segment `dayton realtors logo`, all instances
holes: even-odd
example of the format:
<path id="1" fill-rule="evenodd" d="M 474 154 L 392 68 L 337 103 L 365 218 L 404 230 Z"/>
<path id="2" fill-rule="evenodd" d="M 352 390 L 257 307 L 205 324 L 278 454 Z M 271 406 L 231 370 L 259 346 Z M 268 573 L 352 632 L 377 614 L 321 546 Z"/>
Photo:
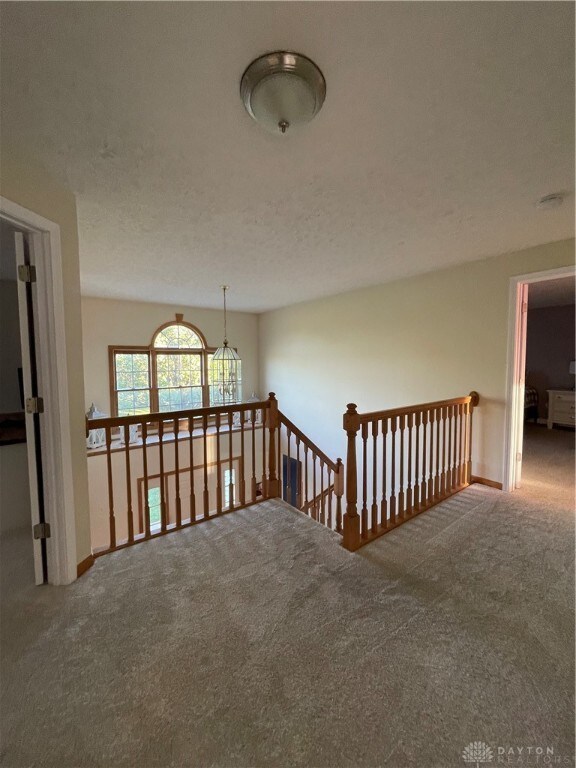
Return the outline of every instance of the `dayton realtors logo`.
<path id="1" fill-rule="evenodd" d="M 483 764 L 492 763 L 499 765 L 530 766 L 545 766 L 560 765 L 567 766 L 575 764 L 573 759 L 568 757 L 555 754 L 554 748 L 550 746 L 500 746 L 492 747 L 481 741 L 475 741 L 467 745 L 462 752 L 462 758 L 465 762 L 478 768 Z"/>
<path id="2" fill-rule="evenodd" d="M 480 764 L 488 763 L 492 762 L 494 757 L 492 749 L 483 742 L 478 741 L 476 742 L 472 742 L 465 747 L 462 754 L 463 760 L 468 763 L 475 764 L 476 768 L 480 768 Z"/>

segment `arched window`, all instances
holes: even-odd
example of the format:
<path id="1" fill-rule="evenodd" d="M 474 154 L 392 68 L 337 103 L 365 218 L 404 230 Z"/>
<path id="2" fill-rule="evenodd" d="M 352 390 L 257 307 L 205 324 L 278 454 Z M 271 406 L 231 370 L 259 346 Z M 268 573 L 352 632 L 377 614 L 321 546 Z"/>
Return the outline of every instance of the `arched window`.
<path id="1" fill-rule="evenodd" d="M 215 349 L 208 347 L 201 331 L 183 320 L 183 315 L 176 315 L 176 320 L 163 325 L 154 332 L 150 347 L 109 347 L 111 388 L 111 407 L 113 415 L 123 416 L 156 412 L 186 410 L 217 404 L 218 391 L 215 385 L 212 360 Z M 238 400 L 242 399 L 240 390 Z"/>

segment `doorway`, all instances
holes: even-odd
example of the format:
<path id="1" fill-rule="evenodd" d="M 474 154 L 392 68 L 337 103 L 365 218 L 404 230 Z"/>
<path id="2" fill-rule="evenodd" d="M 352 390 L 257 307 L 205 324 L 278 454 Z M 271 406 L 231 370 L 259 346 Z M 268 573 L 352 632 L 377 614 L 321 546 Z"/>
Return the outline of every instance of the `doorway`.
<path id="1" fill-rule="evenodd" d="M 574 304 L 575 268 L 567 267 L 555 270 L 512 278 L 511 283 L 506 447 L 504 473 L 504 491 L 520 490 L 524 494 L 540 500 L 554 500 L 566 506 L 573 497 L 574 463 Z"/>
<path id="2" fill-rule="evenodd" d="M 30 265 L 35 268 L 36 280 L 33 290 L 37 311 L 35 329 L 38 384 L 44 407 L 39 419 L 42 425 L 41 446 L 43 465 L 43 493 L 46 521 L 50 526 L 50 535 L 45 541 L 49 584 L 69 584 L 77 578 L 76 541 L 74 497 L 72 444 L 68 387 L 64 278 L 60 229 L 58 224 L 0 195 L 0 219 L 9 224 L 17 231 L 26 235 Z M 36 485 L 31 479 L 29 486 L 32 491 Z M 28 397 L 24 378 L 24 398 Z M 29 461 L 29 471 L 36 465 Z"/>
<path id="3" fill-rule="evenodd" d="M 0 218 L 0 334 L 0 527 L 4 563 L 3 576 L 9 581 L 26 582 L 30 576 L 37 585 L 48 581 L 48 565 L 46 541 L 47 526 L 45 516 L 41 440 L 40 405 L 36 349 L 34 271 L 30 257 L 30 247 L 27 234 L 5 220 Z"/>
<path id="4" fill-rule="evenodd" d="M 282 499 L 292 506 L 298 508 L 298 500 L 299 496 L 301 463 L 296 460 L 296 459 L 283 454 L 282 461 Z"/>

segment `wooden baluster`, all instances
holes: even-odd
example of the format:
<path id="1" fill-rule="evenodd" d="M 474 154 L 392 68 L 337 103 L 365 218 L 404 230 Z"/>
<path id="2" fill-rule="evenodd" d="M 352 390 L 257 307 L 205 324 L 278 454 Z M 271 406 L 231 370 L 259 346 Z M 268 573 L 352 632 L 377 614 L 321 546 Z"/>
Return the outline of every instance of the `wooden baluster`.
<path id="1" fill-rule="evenodd" d="M 320 477 L 320 484 L 321 488 L 320 497 L 320 520 L 323 525 L 326 525 L 326 516 L 325 497 L 324 474 L 324 462 L 320 459 L 319 465 Z"/>
<path id="2" fill-rule="evenodd" d="M 464 451 L 463 456 L 463 483 L 466 487 L 468 483 L 467 477 L 469 446 L 469 403 L 464 403 L 464 442 L 463 447 Z"/>
<path id="3" fill-rule="evenodd" d="M 426 507 L 428 503 L 429 497 L 428 466 L 427 460 L 428 444 L 428 433 L 429 413 L 427 410 L 422 412 L 423 437 L 422 438 L 422 479 L 420 489 L 420 507 Z"/>
<path id="4" fill-rule="evenodd" d="M 309 489 L 308 466 L 308 458 L 309 460 L 308 452 L 308 448 L 305 444 L 304 449 L 304 457 L 305 475 L 304 492 L 305 498 L 305 502 L 304 511 L 310 516 L 309 497 Z"/>
<path id="5" fill-rule="evenodd" d="M 245 477 L 245 411 L 240 412 L 240 452 L 239 467 L 240 475 L 239 498 L 239 502 L 241 506 L 245 506 L 246 500 Z"/>
<path id="6" fill-rule="evenodd" d="M 297 473 L 297 482 L 296 503 L 296 507 L 301 510 L 302 504 L 302 481 L 300 469 L 300 438 L 296 436 L 296 451 Z"/>
<path id="7" fill-rule="evenodd" d="M 344 469 L 341 458 L 337 458 L 337 472 L 335 473 L 334 488 L 336 499 L 336 532 L 342 534 L 342 508 L 341 501 L 344 490 Z"/>
<path id="8" fill-rule="evenodd" d="M 432 417 L 434 420 L 435 442 L 434 457 L 434 463 L 436 467 L 436 470 L 434 474 L 434 483 L 433 481 L 434 490 L 432 494 L 434 499 L 438 500 L 440 497 L 440 416 L 438 412 L 438 408 L 434 408 L 432 412 Z"/>
<path id="9" fill-rule="evenodd" d="M 228 425 L 229 435 L 228 444 L 229 460 L 228 465 L 229 477 L 228 494 L 229 500 L 228 509 L 233 509 L 235 504 L 234 495 L 234 484 L 233 480 L 234 476 L 233 469 L 233 413 L 231 410 L 228 414 Z"/>
<path id="10" fill-rule="evenodd" d="M 408 450 L 407 473 L 407 484 L 406 507 L 406 515 L 411 515 L 413 511 L 413 497 L 412 484 L 413 462 L 413 426 L 414 414 L 410 412 L 407 416 L 407 426 Z"/>
<path id="11" fill-rule="evenodd" d="M 278 404 L 274 394 L 272 391 L 269 395 L 269 403 L 267 423 L 269 434 L 269 470 L 267 496 L 269 498 L 276 498 L 280 496 L 279 489 L 279 482 L 276 469 L 277 465 L 276 442 L 276 433 L 279 425 L 278 410 Z"/>
<path id="12" fill-rule="evenodd" d="M 208 478 L 208 452 L 207 447 L 208 443 L 207 438 L 207 429 L 208 425 L 207 420 L 207 415 L 202 415 L 203 445 L 203 479 L 204 483 L 203 498 L 203 515 L 205 520 L 209 517 L 210 505 Z"/>
<path id="13" fill-rule="evenodd" d="M 421 486 L 420 469 L 420 427 L 422 419 L 422 413 L 419 411 L 414 414 L 415 438 L 415 463 L 414 486 L 414 494 L 413 503 L 414 511 L 419 511 L 420 507 L 420 490 Z"/>
<path id="14" fill-rule="evenodd" d="M 379 431 L 379 423 L 375 419 L 372 423 L 373 452 L 372 461 L 372 486 L 371 525 L 372 532 L 375 533 L 378 526 L 378 514 L 377 491 L 377 442 Z"/>
<path id="15" fill-rule="evenodd" d="M 405 448 L 404 444 L 405 436 L 405 429 L 406 419 L 405 415 L 400 415 L 399 419 L 400 433 L 400 467 L 399 488 L 400 488 L 398 496 L 398 517 L 404 517 L 405 513 L 405 501 L 404 470 Z"/>
<path id="16" fill-rule="evenodd" d="M 428 491 L 428 503 L 431 505 L 434 499 L 434 438 L 435 416 L 434 410 L 430 410 L 429 415 L 430 432 L 429 439 L 429 468 Z"/>
<path id="17" fill-rule="evenodd" d="M 131 469 L 130 462 L 130 451 L 129 447 L 130 437 L 130 428 L 126 423 L 123 428 L 124 430 L 125 456 L 125 470 L 126 478 L 127 500 L 127 517 L 128 539 L 128 543 L 131 544 L 134 542 L 134 527 L 132 503 Z"/>
<path id="18" fill-rule="evenodd" d="M 220 429 L 221 425 L 220 418 L 220 413 L 216 413 L 216 433 L 215 437 L 216 443 L 216 514 L 220 515 L 222 512 L 223 501 L 222 484 L 221 449 L 220 442 Z"/>
<path id="19" fill-rule="evenodd" d="M 105 427 L 106 449 L 107 474 L 108 484 L 109 516 L 110 549 L 115 549 L 116 545 L 116 532 L 114 506 L 114 500 L 113 481 L 111 455 L 111 427 Z"/>
<path id="20" fill-rule="evenodd" d="M 453 463 L 452 445 L 453 439 L 453 420 L 454 406 L 449 406 L 447 410 L 448 416 L 448 472 L 447 476 L 448 478 L 447 482 L 448 488 L 447 490 L 451 492 L 454 486 Z"/>
<path id="21" fill-rule="evenodd" d="M 388 526 L 388 511 L 387 488 L 387 447 L 388 425 L 388 419 L 384 418 L 382 421 L 382 492 L 380 516 L 382 526 Z"/>
<path id="22" fill-rule="evenodd" d="M 287 502 L 292 505 L 292 500 L 291 475 L 291 431 L 286 427 L 287 439 L 287 451 L 286 472 L 284 480 L 285 481 Z M 284 470 L 284 467 L 281 468 Z"/>
<path id="23" fill-rule="evenodd" d="M 182 523 L 180 489 L 180 476 L 179 453 L 179 419 L 175 418 L 173 426 L 174 440 L 175 471 L 176 517 L 176 528 L 180 528 Z"/>
<path id="24" fill-rule="evenodd" d="M 318 521 L 318 504 L 317 495 L 316 472 L 316 454 L 312 452 L 312 459 L 313 481 L 313 516 L 312 514 L 314 520 Z"/>
<path id="25" fill-rule="evenodd" d="M 190 487 L 190 521 L 193 522 L 196 516 L 195 505 L 195 495 L 194 472 L 194 452 L 193 445 L 194 441 L 193 437 L 194 427 L 194 417 L 189 415 L 189 449 L 190 465 L 189 469 Z"/>
<path id="26" fill-rule="evenodd" d="M 464 445 L 466 437 L 466 404 L 462 403 L 460 407 L 460 486 L 464 486 L 465 481 L 466 461 L 466 457 L 464 451 Z"/>
<path id="27" fill-rule="evenodd" d="M 251 469 L 252 473 L 251 476 L 251 500 L 255 503 L 257 496 L 256 464 L 256 435 L 255 431 L 256 409 L 252 409 L 251 414 Z"/>
<path id="28" fill-rule="evenodd" d="M 361 526 L 360 532 L 362 537 L 366 537 L 368 533 L 368 521 L 367 498 L 367 449 L 368 427 L 368 423 L 364 422 L 361 426 L 362 446 L 362 505 L 360 526 Z"/>
<path id="29" fill-rule="evenodd" d="M 277 456 L 276 467 L 277 471 L 278 483 L 278 491 L 277 496 L 281 498 L 282 492 L 282 473 L 283 467 L 281 455 L 281 434 L 282 426 L 278 417 L 278 422 L 276 434 Z"/>
<path id="30" fill-rule="evenodd" d="M 268 418 L 268 410 L 262 412 L 263 423 L 262 426 L 262 481 L 261 486 L 263 499 L 267 498 L 267 489 L 268 485 L 266 464 L 267 460 L 266 441 L 266 426 Z"/>
<path id="31" fill-rule="evenodd" d="M 162 419 L 158 422 L 159 456 L 160 490 L 161 525 L 161 531 L 165 533 L 167 526 L 167 513 L 164 464 L 164 422 Z"/>
<path id="32" fill-rule="evenodd" d="M 346 511 L 344 517 L 343 546 L 350 551 L 354 551 L 360 547 L 360 521 L 357 509 L 357 470 L 356 447 L 356 438 L 360 424 L 355 404 L 350 403 L 343 418 L 343 426 L 347 436 L 346 490 Z"/>
<path id="33" fill-rule="evenodd" d="M 332 505 L 333 499 L 332 478 L 332 471 L 330 467 L 327 467 L 327 484 L 328 482 L 327 491 L 327 520 L 326 524 L 329 529 L 333 529 L 333 520 Z"/>
<path id="34" fill-rule="evenodd" d="M 150 519 L 149 496 L 148 462 L 147 457 L 147 423 L 143 421 L 141 429 L 143 456 L 144 494 L 144 510 L 145 518 L 144 522 L 145 526 L 145 537 L 146 539 L 150 538 Z"/>
<path id="35" fill-rule="evenodd" d="M 391 525 L 395 525 L 396 521 L 397 506 L 396 491 L 396 443 L 397 417 L 393 416 L 391 419 L 390 429 L 391 433 L 391 468 L 390 483 L 391 487 L 390 502 L 390 521 Z"/>
<path id="36" fill-rule="evenodd" d="M 456 407 L 455 434 L 455 456 L 456 484 L 459 488 L 461 484 L 461 438 L 462 416 L 462 405 L 458 404 Z"/>
<path id="37" fill-rule="evenodd" d="M 446 420 L 448 409 L 446 408 L 440 408 L 440 418 L 442 422 L 442 471 L 440 474 L 440 497 L 443 498 L 446 496 Z"/>

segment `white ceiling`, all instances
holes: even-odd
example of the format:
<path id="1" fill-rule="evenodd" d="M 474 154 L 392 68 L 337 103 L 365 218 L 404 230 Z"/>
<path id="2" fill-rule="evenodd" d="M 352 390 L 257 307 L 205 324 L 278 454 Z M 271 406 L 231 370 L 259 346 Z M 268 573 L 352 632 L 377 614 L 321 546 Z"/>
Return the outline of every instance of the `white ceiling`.
<path id="1" fill-rule="evenodd" d="M 530 284 L 528 291 L 528 308 L 532 309 L 548 307 L 569 305 L 575 303 L 575 281 L 574 277 L 566 277 Z"/>
<path id="2" fill-rule="evenodd" d="M 573 197 L 557 210 L 541 211 L 533 205 L 542 194 L 574 191 L 574 7 L 572 3 L 267 2 L 73 3 L 2 3 L 2 126 L 5 142 L 23 145 L 72 188 L 78 203 L 82 289 L 85 294 L 220 307 L 222 282 L 230 285 L 229 307 L 259 311 L 574 235 Z M 303 130 L 282 137 L 269 134 L 246 115 L 237 90 L 246 64 L 262 53 L 282 47 L 313 57 L 327 79 L 327 98 L 319 116 Z"/>

